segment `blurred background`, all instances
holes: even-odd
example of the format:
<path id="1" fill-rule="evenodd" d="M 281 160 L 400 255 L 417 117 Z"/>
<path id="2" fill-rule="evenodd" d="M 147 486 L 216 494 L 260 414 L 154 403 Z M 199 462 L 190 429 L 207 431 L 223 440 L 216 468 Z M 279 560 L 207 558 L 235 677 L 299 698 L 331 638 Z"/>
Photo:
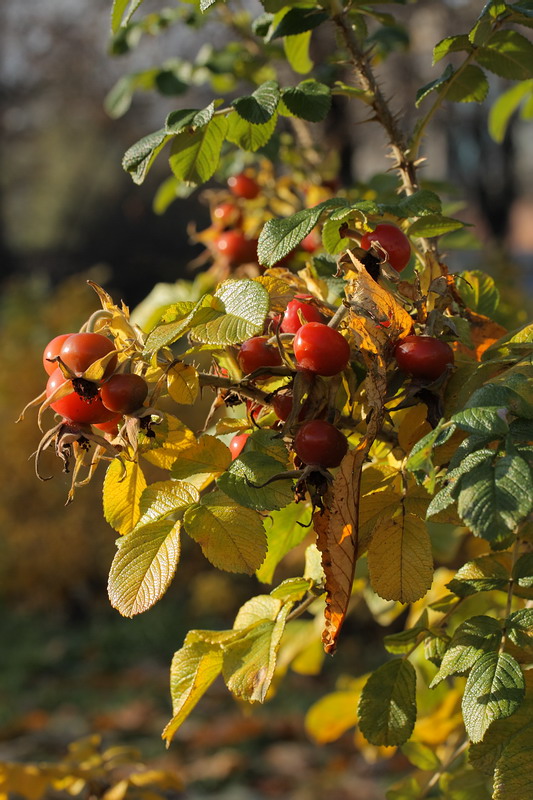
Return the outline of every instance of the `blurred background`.
<path id="1" fill-rule="evenodd" d="M 187 583 L 176 580 L 163 601 L 137 620 L 124 620 L 108 605 L 106 575 L 113 556 L 115 534 L 102 518 L 99 480 L 79 492 L 74 503 L 64 508 L 68 484 L 51 457 L 46 464 L 54 480 L 39 483 L 28 458 L 40 439 L 31 410 L 17 427 L 13 424 L 25 403 L 41 392 L 45 381 L 40 359 L 43 347 L 55 334 L 77 329 L 97 306 L 86 279 L 98 281 L 116 298 L 134 308 L 156 284 L 192 276 L 187 266 L 200 250 L 188 240 L 187 225 L 193 219 L 199 229 L 209 224 L 208 208 L 195 196 L 174 202 L 162 216 L 152 212 L 154 192 L 169 170 L 161 157 L 143 186 L 135 186 L 121 167 L 122 154 L 134 141 L 160 126 L 167 113 L 178 106 L 201 103 L 207 96 L 171 97 L 138 91 L 128 114 L 112 120 L 104 108 L 104 99 L 122 74 L 155 66 L 171 56 L 192 57 L 205 42 L 216 47 L 222 34 L 213 25 L 196 32 L 172 30 L 157 38 L 146 37 L 139 49 L 114 58 L 108 53 L 109 0 L 92 0 L 89 7 L 76 0 L 41 0 L 38 4 L 4 0 L 0 5 L 0 324 L 4 343 L 0 369 L 1 438 L 0 487 L 0 639 L 4 650 L 0 672 L 0 761 L 55 759 L 70 740 L 97 731 L 111 741 L 134 742 L 148 761 L 169 766 L 187 778 L 190 797 L 230 797 L 234 800 L 289 796 L 303 800 L 377 800 L 382 797 L 380 769 L 355 751 L 350 733 L 334 745 L 317 748 L 303 732 L 302 713 L 325 689 L 332 688 L 339 673 L 359 674 L 381 658 L 380 636 L 363 616 L 347 635 L 334 664 L 327 663 L 321 677 L 290 675 L 272 703 L 251 713 L 238 707 L 219 684 L 185 726 L 167 755 L 159 736 L 170 715 L 167 669 L 188 628 L 228 627 L 243 600 L 262 589 L 254 580 L 212 573 L 194 545 L 186 545 Z M 531 124 L 514 117 L 501 146 L 487 132 L 488 101 L 484 106 L 452 104 L 435 120 L 426 138 L 424 178 L 451 183 L 458 202 L 452 213 L 474 224 L 481 248 L 449 250 L 450 269 L 483 269 L 494 276 L 503 294 L 509 328 L 522 324 L 530 311 L 533 280 L 533 140 Z M 477 2 L 454 0 L 420 3 L 400 10 L 408 25 L 408 36 L 399 29 L 393 55 L 379 74 L 408 129 L 413 121 L 401 111 L 419 87 L 439 74 L 431 66 L 432 46 L 447 34 L 467 30 L 480 9 Z M 361 110 L 338 103 L 329 122 L 312 130 L 317 139 L 339 151 L 342 182 L 362 181 L 383 168 L 383 144 L 375 127 L 364 123 Z M 327 36 L 313 41 L 317 56 L 328 47 Z M 493 78 L 492 100 L 505 88 L 505 81 Z M 401 759 L 387 768 L 402 771 Z M 259 2 L 243 3 L 259 10 Z"/>

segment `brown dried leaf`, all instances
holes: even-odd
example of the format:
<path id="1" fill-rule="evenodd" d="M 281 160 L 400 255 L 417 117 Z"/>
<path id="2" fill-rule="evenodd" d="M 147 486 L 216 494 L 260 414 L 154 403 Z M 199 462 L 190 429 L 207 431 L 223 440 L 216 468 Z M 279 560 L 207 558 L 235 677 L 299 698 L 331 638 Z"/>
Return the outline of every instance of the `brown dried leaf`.
<path id="1" fill-rule="evenodd" d="M 368 370 L 365 386 L 369 411 L 366 433 L 357 448 L 350 451 L 342 461 L 332 486 L 324 496 L 325 510 L 314 514 L 314 526 L 317 536 L 317 545 L 322 554 L 322 561 L 326 579 L 325 627 L 322 636 L 325 650 L 329 653 L 334 652 L 341 627 L 346 615 L 351 594 L 356 561 L 363 551 L 359 537 L 359 511 L 362 468 L 374 440 L 381 427 L 384 413 L 383 403 L 386 387 L 385 365 L 382 358 L 363 353 Z"/>

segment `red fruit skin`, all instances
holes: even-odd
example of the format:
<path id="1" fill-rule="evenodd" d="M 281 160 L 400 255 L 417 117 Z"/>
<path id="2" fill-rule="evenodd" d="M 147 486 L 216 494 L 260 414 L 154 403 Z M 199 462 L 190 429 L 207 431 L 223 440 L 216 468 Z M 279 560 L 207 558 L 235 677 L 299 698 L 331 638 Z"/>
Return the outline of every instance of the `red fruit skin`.
<path id="1" fill-rule="evenodd" d="M 257 250 L 258 240 L 254 239 L 248 239 L 241 231 L 235 230 L 228 230 L 220 234 L 214 241 L 214 245 L 219 254 L 223 256 L 231 266 L 236 267 L 246 263 L 257 263 Z"/>
<path id="2" fill-rule="evenodd" d="M 123 417 L 121 414 L 115 414 L 109 421 L 102 423 L 95 423 L 94 427 L 103 432 L 115 436 L 118 434 L 118 426 Z"/>
<path id="3" fill-rule="evenodd" d="M 281 421 L 285 422 L 289 417 L 293 407 L 293 395 L 290 393 L 283 394 L 279 393 L 272 398 L 272 407 L 276 415 Z M 303 404 L 299 413 L 298 418 L 300 420 L 304 417 L 306 409 L 307 399 Z"/>
<path id="4" fill-rule="evenodd" d="M 240 454 L 244 448 L 248 439 L 250 434 L 245 433 L 234 435 L 229 444 L 229 448 L 232 456 L 232 460 L 235 460 Z"/>
<path id="5" fill-rule="evenodd" d="M 239 363 L 243 372 L 247 375 L 262 367 L 272 367 L 282 365 L 282 360 L 279 351 L 274 347 L 268 344 L 268 337 L 264 336 L 258 336 L 245 341 L 241 346 L 238 358 Z"/>
<path id="6" fill-rule="evenodd" d="M 257 197 L 260 191 L 260 187 L 255 179 L 243 173 L 236 174 L 228 179 L 228 186 L 232 194 L 237 197 L 245 199 L 253 199 Z"/>
<path id="7" fill-rule="evenodd" d="M 84 424 L 92 424 L 101 423 L 111 420 L 115 415 L 113 412 L 105 408 L 99 395 L 89 401 L 84 400 L 73 389 L 71 394 L 64 396 L 51 404 L 51 408 L 63 417 L 75 423 Z M 61 385 L 68 381 L 58 367 L 49 377 L 46 388 L 46 396 L 50 397 L 55 390 Z"/>
<path id="8" fill-rule="evenodd" d="M 373 231 L 364 234 L 361 239 L 361 247 L 366 250 L 369 250 L 373 242 L 378 242 L 388 255 L 388 261 L 392 268 L 400 273 L 407 265 L 411 256 L 411 246 L 407 237 L 400 228 L 390 223 L 379 223 Z M 379 259 L 380 253 L 378 249 L 377 251 Z"/>
<path id="9" fill-rule="evenodd" d="M 294 355 L 299 366 L 312 372 L 326 377 L 335 375 L 345 369 L 349 362 L 350 356 L 350 347 L 348 342 L 339 331 L 320 322 L 309 322 L 302 326 L 295 335 L 293 343 Z"/>
<path id="10" fill-rule="evenodd" d="M 416 335 L 409 335 L 397 343 L 394 352 L 395 359 L 400 369 L 415 377 L 433 380 L 437 379 L 446 369 L 448 364 L 453 365 L 454 361 L 454 354 L 448 343 L 433 337 Z"/>
<path id="11" fill-rule="evenodd" d="M 324 420 L 316 419 L 303 423 L 295 437 L 293 445 L 296 454 L 304 464 L 316 465 L 328 468 L 338 467 L 348 450 L 348 443 L 346 437 L 335 426 Z"/>
<path id="12" fill-rule="evenodd" d="M 70 336 L 64 343 L 59 354 L 64 364 L 70 368 L 77 375 L 82 375 L 88 368 L 91 364 L 100 359 L 115 349 L 113 342 L 107 337 L 97 333 L 78 333 Z M 105 378 L 113 373 L 117 364 L 116 355 L 109 363 L 106 368 L 104 375 Z"/>
<path id="13" fill-rule="evenodd" d="M 60 355 L 60 352 L 63 345 L 68 338 L 74 334 L 70 333 L 67 333 L 56 336 L 52 339 L 45 348 L 43 352 L 43 366 L 48 375 L 51 375 L 58 367 L 57 363 L 49 360 L 55 358 Z"/>
<path id="14" fill-rule="evenodd" d="M 130 414 L 138 409 L 143 405 L 148 393 L 148 386 L 143 377 L 133 373 L 117 374 L 111 376 L 101 387 L 100 393 L 104 406 L 110 410 L 121 415 Z"/>
<path id="15" fill-rule="evenodd" d="M 320 311 L 313 305 L 302 301 L 303 296 L 297 296 L 288 303 L 281 323 L 281 331 L 285 333 L 295 333 L 307 322 L 324 322 L 324 317 Z M 305 322 L 302 324 L 299 312 L 300 312 Z"/>
<path id="16" fill-rule="evenodd" d="M 304 251 L 312 254 L 320 247 L 321 243 L 321 239 L 320 235 L 317 230 L 313 230 L 301 241 L 300 246 Z"/>
<path id="17" fill-rule="evenodd" d="M 214 207 L 211 214 L 214 226 L 221 228 L 232 227 L 238 227 L 242 221 L 242 214 L 240 209 L 232 203 L 225 202 Z"/>

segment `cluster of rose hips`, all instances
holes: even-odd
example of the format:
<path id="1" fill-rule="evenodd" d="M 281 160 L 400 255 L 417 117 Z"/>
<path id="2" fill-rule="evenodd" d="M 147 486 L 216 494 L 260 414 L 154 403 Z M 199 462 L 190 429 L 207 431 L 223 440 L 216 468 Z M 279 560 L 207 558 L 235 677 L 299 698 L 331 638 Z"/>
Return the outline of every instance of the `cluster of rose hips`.
<path id="1" fill-rule="evenodd" d="M 292 347 L 297 371 L 305 371 L 313 376 L 331 377 L 340 373 L 348 366 L 351 354 L 349 342 L 337 329 L 328 325 L 325 317 L 313 302 L 312 295 L 297 295 L 288 304 L 283 315 L 273 321 L 280 334 L 293 334 Z M 307 401 L 302 405 L 298 415 L 299 426 L 293 441 L 293 449 L 300 461 L 309 466 L 331 468 L 339 466 L 348 449 L 347 437 L 333 424 L 322 418 L 306 419 Z M 433 382 L 446 372 L 454 360 L 453 351 L 446 342 L 431 336 L 411 334 L 396 343 L 393 354 L 399 369 L 414 378 L 426 382 Z M 408 239 L 398 227 L 389 223 L 379 223 L 373 231 L 364 235 L 361 240 L 361 248 L 372 251 L 380 260 L 388 262 L 392 268 L 399 272 L 407 266 L 411 256 L 411 247 Z M 239 364 L 245 375 L 261 380 L 269 377 L 268 368 L 282 367 L 283 361 L 279 347 L 270 341 L 267 335 L 250 338 L 241 345 L 238 356 Z M 281 422 L 286 422 L 292 412 L 293 398 L 290 390 L 273 393 L 271 401 L 272 409 Z M 233 458 L 237 457 L 245 447 L 249 434 L 243 433 L 233 437 L 230 446 Z"/>
<path id="2" fill-rule="evenodd" d="M 135 412 L 143 405 L 148 393 L 148 386 L 143 377 L 134 373 L 117 372 L 118 360 L 113 341 L 101 333 L 84 332 L 62 334 L 51 340 L 43 351 L 43 366 L 49 376 L 46 388 L 46 396 L 52 409 L 66 421 L 81 425 L 93 425 L 102 432 L 113 435 L 118 432 L 118 426 L 123 416 Z M 97 362 L 101 363 L 101 369 L 94 369 Z M 93 372 L 88 372 L 92 366 Z"/>
<path id="3" fill-rule="evenodd" d="M 227 184 L 230 196 L 212 207 L 211 212 L 212 223 L 217 232 L 212 243 L 215 252 L 233 269 L 249 263 L 257 263 L 257 253 L 258 239 L 247 235 L 244 230 L 243 204 L 256 199 L 262 190 L 260 185 L 252 175 L 242 172 L 228 178 Z M 315 231 L 311 231 L 300 244 L 300 249 L 311 254 L 320 246 L 320 235 Z"/>

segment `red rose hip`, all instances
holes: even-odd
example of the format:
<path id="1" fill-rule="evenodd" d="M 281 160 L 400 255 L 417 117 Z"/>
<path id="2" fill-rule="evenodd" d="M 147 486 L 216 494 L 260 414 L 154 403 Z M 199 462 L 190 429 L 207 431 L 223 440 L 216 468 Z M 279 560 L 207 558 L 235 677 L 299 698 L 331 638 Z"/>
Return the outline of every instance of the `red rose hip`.
<path id="1" fill-rule="evenodd" d="M 316 419 L 303 423 L 295 437 L 293 445 L 297 456 L 307 465 L 316 465 L 327 468 L 338 467 L 348 450 L 348 443 L 346 437 L 334 425 L 324 420 Z"/>
<path id="2" fill-rule="evenodd" d="M 387 253 L 389 265 L 398 272 L 402 271 L 407 265 L 411 256 L 411 246 L 409 240 L 400 228 L 390 223 L 379 223 L 372 232 L 365 233 L 361 239 L 361 247 L 366 250 L 369 250 L 375 241 Z M 380 250 L 376 248 L 377 252 L 381 255 Z"/>
<path id="3" fill-rule="evenodd" d="M 268 337 L 264 336 L 259 336 L 246 340 L 241 346 L 238 357 L 238 360 L 242 369 L 245 374 L 249 374 L 263 367 L 273 367 L 282 365 L 282 360 L 279 351 L 274 347 L 268 344 Z"/>
<path id="4" fill-rule="evenodd" d="M 333 376 L 345 369 L 350 359 L 350 347 L 348 342 L 339 331 L 320 322 L 309 322 L 298 329 L 293 342 L 294 355 L 299 366 L 312 372 L 324 376 Z"/>
<path id="5" fill-rule="evenodd" d="M 112 340 L 102 334 L 88 332 L 74 334 L 67 338 L 63 344 L 59 354 L 64 364 L 78 375 L 82 374 L 96 361 L 102 358 L 115 349 Z M 113 373 L 117 364 L 117 358 L 115 355 L 106 366 L 104 377 Z"/>
<path id="6" fill-rule="evenodd" d="M 417 335 L 409 335 L 397 343 L 394 351 L 394 355 L 399 368 L 415 377 L 432 380 L 437 379 L 446 369 L 448 365 L 454 365 L 454 354 L 448 343 L 433 337 Z"/>
<path id="7" fill-rule="evenodd" d="M 324 317 L 317 307 L 304 301 L 311 296 L 303 295 L 298 295 L 288 303 L 281 323 L 281 331 L 285 333 L 295 333 L 307 322 L 324 322 Z M 303 318 L 303 323 L 300 318 Z"/>
<path id="8" fill-rule="evenodd" d="M 119 373 L 111 376 L 103 385 L 100 392 L 103 404 L 107 408 L 111 411 L 121 414 L 130 414 L 138 409 L 143 405 L 148 393 L 148 386 L 143 377 L 133 373 Z"/>

